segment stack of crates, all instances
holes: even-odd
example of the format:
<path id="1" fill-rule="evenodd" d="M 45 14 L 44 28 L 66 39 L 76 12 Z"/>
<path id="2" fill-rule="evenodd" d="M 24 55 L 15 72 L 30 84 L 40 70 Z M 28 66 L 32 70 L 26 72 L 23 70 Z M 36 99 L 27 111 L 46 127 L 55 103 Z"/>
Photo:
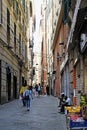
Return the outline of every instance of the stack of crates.
<path id="1" fill-rule="evenodd" d="M 70 127 L 71 121 L 70 120 L 70 116 L 78 114 L 80 114 L 81 108 L 80 106 L 69 106 L 65 107 L 66 122 L 67 128 L 68 130 Z"/>
<path id="2" fill-rule="evenodd" d="M 65 111 L 68 111 L 66 112 L 67 116 L 69 116 L 73 114 L 80 113 L 81 109 L 81 107 L 79 106 L 68 106 L 70 107 L 65 107 Z"/>

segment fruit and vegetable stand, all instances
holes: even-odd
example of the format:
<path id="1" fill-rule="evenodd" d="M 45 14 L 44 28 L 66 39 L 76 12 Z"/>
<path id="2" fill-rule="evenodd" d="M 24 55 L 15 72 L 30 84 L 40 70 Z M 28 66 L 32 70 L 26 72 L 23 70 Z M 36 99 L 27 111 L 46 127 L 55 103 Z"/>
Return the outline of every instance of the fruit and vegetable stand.
<path id="1" fill-rule="evenodd" d="M 66 116 L 66 119 L 67 129 L 71 130 L 75 129 L 79 129 L 77 130 L 81 129 L 85 130 L 87 127 L 87 116 L 86 118 L 87 114 L 87 106 L 81 106 L 83 107 L 77 106 L 73 106 L 69 107 L 65 107 L 66 114 L 65 112 Z"/>

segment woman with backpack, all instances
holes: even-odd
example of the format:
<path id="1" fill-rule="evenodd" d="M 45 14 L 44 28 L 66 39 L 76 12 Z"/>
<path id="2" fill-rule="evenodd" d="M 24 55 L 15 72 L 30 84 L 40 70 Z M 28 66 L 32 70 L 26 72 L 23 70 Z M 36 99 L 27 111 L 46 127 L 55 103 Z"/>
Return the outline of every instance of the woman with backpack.
<path id="1" fill-rule="evenodd" d="M 30 111 L 30 102 L 32 97 L 32 93 L 29 86 L 28 85 L 27 90 L 26 88 L 23 94 L 23 96 L 26 101 L 27 112 L 28 111 Z"/>

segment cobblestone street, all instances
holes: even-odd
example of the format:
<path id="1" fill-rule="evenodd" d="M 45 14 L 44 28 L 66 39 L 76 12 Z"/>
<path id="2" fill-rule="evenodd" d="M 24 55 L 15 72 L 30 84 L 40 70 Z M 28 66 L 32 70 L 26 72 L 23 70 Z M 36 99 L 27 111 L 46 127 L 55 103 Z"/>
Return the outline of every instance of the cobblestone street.
<path id="1" fill-rule="evenodd" d="M 27 111 L 26 107 L 23 107 L 21 101 L 18 99 L 6 104 L 0 106 L 0 130 L 66 130 L 65 117 L 65 115 L 63 114 L 59 114 L 58 111 L 58 102 L 57 98 L 50 96 L 45 96 L 47 97 L 42 96 L 39 98 L 35 97 L 31 102 L 31 107 L 30 111 Z"/>

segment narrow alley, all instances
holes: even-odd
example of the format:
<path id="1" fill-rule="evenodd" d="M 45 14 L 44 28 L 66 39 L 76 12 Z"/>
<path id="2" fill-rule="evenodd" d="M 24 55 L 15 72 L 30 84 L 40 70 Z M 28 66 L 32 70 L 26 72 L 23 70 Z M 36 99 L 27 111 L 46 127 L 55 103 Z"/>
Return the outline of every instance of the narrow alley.
<path id="1" fill-rule="evenodd" d="M 0 0 L 0 130 L 67 130 L 70 126 L 70 129 L 78 129 L 80 128 L 87 129 L 87 0 Z M 60 97 L 60 106 L 62 106 L 59 114 L 58 99 Z M 33 93 L 35 97 L 31 101 L 31 110 L 30 107 L 30 99 Z M 22 103 L 25 99 L 27 108 L 22 106 Z M 22 101 L 19 98 L 20 95 L 22 97 Z M 66 119 L 67 121 L 67 127 L 66 126 Z M 40 97 L 36 97 L 37 94 Z M 67 115 L 65 116 L 64 111 Z M 44 96 L 40 96 L 41 95 L 46 95 Z"/>
<path id="2" fill-rule="evenodd" d="M 31 102 L 31 110 L 29 111 L 26 110 L 26 107 L 23 107 L 20 99 L 16 100 L 15 100 L 9 103 L 5 104 L 1 106 L 0 107 L 0 130 L 66 130 L 65 115 L 63 114 L 59 114 L 58 111 L 58 99 L 56 97 L 50 96 L 42 96 L 39 98 L 35 97 Z"/>

